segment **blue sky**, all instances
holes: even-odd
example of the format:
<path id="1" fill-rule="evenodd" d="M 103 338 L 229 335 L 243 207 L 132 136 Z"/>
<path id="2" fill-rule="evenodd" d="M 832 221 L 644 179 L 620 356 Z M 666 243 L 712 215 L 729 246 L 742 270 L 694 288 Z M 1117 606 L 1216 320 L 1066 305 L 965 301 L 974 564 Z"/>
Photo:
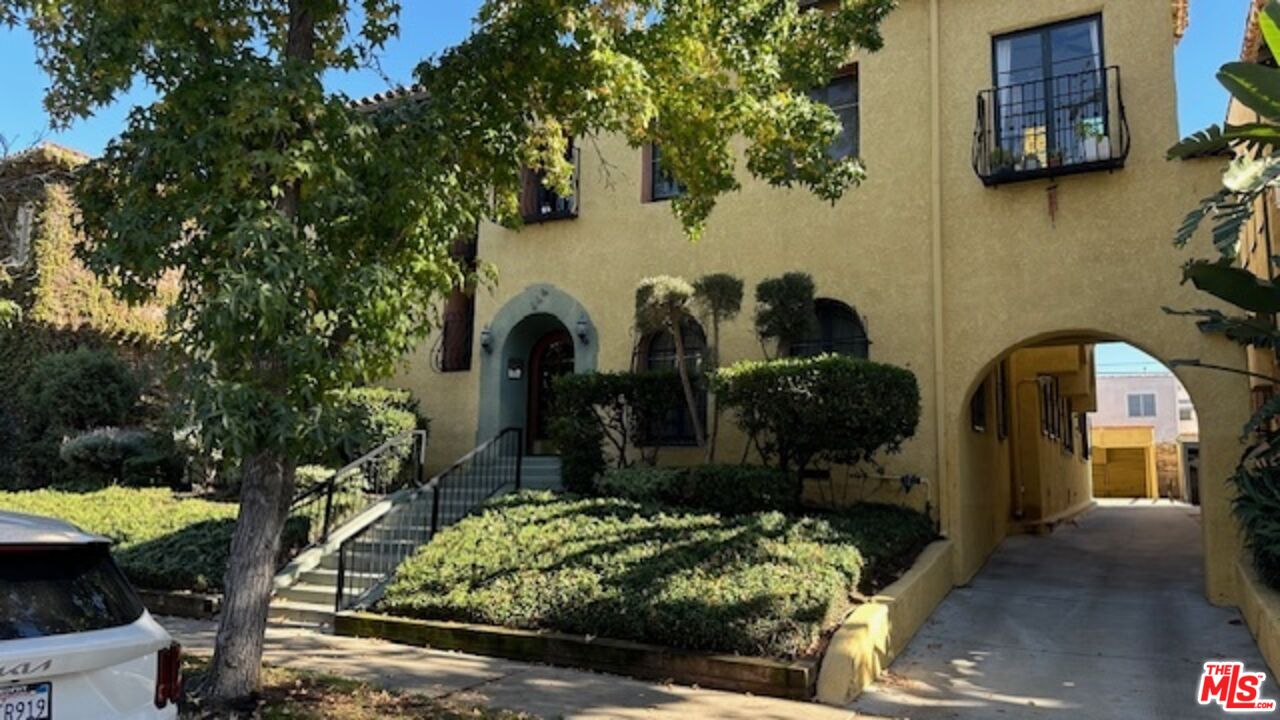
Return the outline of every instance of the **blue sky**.
<path id="1" fill-rule="evenodd" d="M 55 141 L 96 155 L 122 127 L 130 107 L 154 99 L 145 89 L 132 91 L 114 105 L 64 131 L 51 131 L 40 101 L 47 81 L 35 64 L 35 49 L 26 30 L 0 28 L 0 66 L 6 69 L 4 100 L 0 105 L 0 132 L 18 149 L 42 139 Z M 1213 77 L 1217 66 L 1238 57 L 1248 0 L 1191 0 L 1191 28 L 1176 52 L 1180 123 L 1184 134 L 1223 120 L 1227 96 Z M 389 45 L 381 59 L 381 73 L 371 70 L 334 75 L 326 79 L 330 87 L 356 97 L 375 93 L 388 87 L 383 75 L 394 83 L 409 83 L 412 69 L 420 59 L 434 54 L 466 38 L 480 0 L 406 0 L 401 20 L 402 34 Z M 1158 362 L 1132 347 L 1116 344 L 1099 346 L 1097 358 L 1100 372 L 1145 372 L 1162 370 Z"/>

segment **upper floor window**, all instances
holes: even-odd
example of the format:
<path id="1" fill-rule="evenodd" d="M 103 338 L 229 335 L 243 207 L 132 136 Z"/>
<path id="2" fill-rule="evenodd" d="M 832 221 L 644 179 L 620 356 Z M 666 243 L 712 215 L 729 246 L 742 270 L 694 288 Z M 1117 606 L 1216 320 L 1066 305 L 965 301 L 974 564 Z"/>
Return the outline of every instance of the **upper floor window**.
<path id="1" fill-rule="evenodd" d="M 1120 93 L 1119 69 L 1105 67 L 1101 15 L 1093 15 L 994 37 L 994 89 L 981 93 L 974 160 L 975 168 L 988 185 L 1004 181 L 1120 167 L 1128 154 L 1129 140 Z"/>
<path id="2" fill-rule="evenodd" d="M 686 403 L 681 395 L 679 401 L 665 412 L 649 429 L 643 441 L 649 444 L 675 446 L 696 444 L 696 436 Z M 685 366 L 695 381 L 695 404 L 704 428 L 707 412 L 707 391 L 700 377 L 707 345 L 706 337 L 701 325 L 689 318 L 682 324 L 682 337 L 685 359 Z M 674 335 L 669 331 L 664 330 L 646 336 L 640 345 L 642 369 L 650 371 L 673 371 L 677 369 L 677 355 Z"/>
<path id="3" fill-rule="evenodd" d="M 521 214 L 526 223 L 533 223 L 578 217 L 578 196 L 577 189 L 579 157 L 576 146 L 570 141 L 567 158 L 573 163 L 575 170 L 572 182 L 575 191 L 570 195 L 562 196 L 544 184 L 545 174 L 527 169 L 522 172 Z"/>
<path id="4" fill-rule="evenodd" d="M 662 164 L 662 153 L 660 144 L 652 143 L 645 148 L 645 171 L 644 175 L 645 189 L 644 202 L 653 202 L 671 199 L 684 193 L 684 188 Z"/>
<path id="5" fill-rule="evenodd" d="M 1156 397 L 1154 393 L 1137 393 L 1127 395 L 1128 416 L 1132 418 L 1156 417 Z"/>
<path id="6" fill-rule="evenodd" d="M 812 100 L 828 105 L 839 118 L 842 124 L 842 132 L 829 150 L 829 154 L 834 158 L 858 157 L 860 152 L 859 93 L 859 79 L 856 66 L 830 80 L 826 86 L 812 90 L 809 95 Z"/>
<path id="7" fill-rule="evenodd" d="M 868 359 L 870 342 L 864 324 L 852 307 L 837 300 L 821 298 L 814 302 L 816 316 L 815 333 L 804 340 L 790 345 L 787 354 L 793 357 L 806 357 L 832 353 L 841 354 L 863 359 Z"/>

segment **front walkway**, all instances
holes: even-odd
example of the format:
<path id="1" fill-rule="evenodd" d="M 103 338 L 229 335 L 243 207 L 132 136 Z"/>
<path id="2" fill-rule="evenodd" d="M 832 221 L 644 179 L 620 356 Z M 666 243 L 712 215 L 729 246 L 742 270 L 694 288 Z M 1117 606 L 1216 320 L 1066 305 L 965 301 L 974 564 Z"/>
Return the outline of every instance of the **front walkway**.
<path id="1" fill-rule="evenodd" d="M 1225 717 L 1222 709 L 1197 706 L 1196 695 L 1202 662 L 1213 659 L 1240 659 L 1253 671 L 1268 671 L 1237 611 L 1213 607 L 1204 599 L 1200 527 L 1197 508 L 1165 501 L 1103 501 L 1095 511 L 1045 537 L 1021 536 L 1008 539 L 968 587 L 955 589 L 886 674 L 854 704 L 859 712 L 918 720 L 1057 719 L 1164 720 Z M 1263 697 L 1280 697 L 1280 687 L 1268 676 Z"/>
<path id="2" fill-rule="evenodd" d="M 639 718 L 654 719 L 721 718 L 733 720 L 850 720 L 851 712 L 818 705 L 670 685 L 653 684 L 620 677 L 398 645 L 380 641 L 335 637 L 307 630 L 273 627 L 268 630 L 265 661 L 272 665 L 363 680 L 377 686 L 429 696 L 532 713 L 547 718 Z M 211 651 L 216 628 L 214 623 L 161 617 L 161 622 L 187 650 L 203 654 Z"/>

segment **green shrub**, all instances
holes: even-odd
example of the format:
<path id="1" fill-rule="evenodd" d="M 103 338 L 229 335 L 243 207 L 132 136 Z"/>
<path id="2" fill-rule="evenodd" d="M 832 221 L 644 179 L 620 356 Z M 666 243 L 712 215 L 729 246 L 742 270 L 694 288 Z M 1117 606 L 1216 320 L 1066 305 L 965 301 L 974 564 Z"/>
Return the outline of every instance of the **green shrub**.
<path id="1" fill-rule="evenodd" d="M 595 490 L 598 495 L 645 503 L 674 503 L 672 499 L 680 496 L 688 482 L 688 468 L 649 467 L 634 467 L 609 469 L 595 482 Z"/>
<path id="2" fill-rule="evenodd" d="M 170 491 L 163 489 L 132 489 L 116 487 L 90 493 L 71 493 L 48 490 L 0 494 L 0 509 L 61 518 L 89 532 L 105 536 L 114 542 L 113 553 L 132 583 L 145 588 L 220 592 L 237 511 L 237 504 L 178 498 Z M 306 539 L 307 523 L 300 519 L 292 519 L 287 523 L 283 545 L 286 550 L 298 547 Z"/>
<path id="3" fill-rule="evenodd" d="M 1280 590 L 1280 472 L 1273 468 L 1240 466 L 1231 480 L 1238 490 L 1234 503 L 1234 513 L 1241 523 L 1247 546 L 1260 579 L 1270 587 Z"/>
<path id="4" fill-rule="evenodd" d="M 632 461 L 633 451 L 644 436 L 671 407 L 685 407 L 679 375 L 673 371 L 637 373 L 601 373 L 565 375 L 555 381 L 553 419 L 549 429 L 552 441 L 560 453 L 565 487 L 574 493 L 590 493 L 596 479 L 608 466 L 627 467 Z M 611 452 L 606 456 L 605 447 Z"/>
<path id="5" fill-rule="evenodd" d="M 799 482 L 793 475 L 767 467 L 735 465 L 708 465 L 689 468 L 635 468 L 610 470 L 597 483 L 597 492 L 602 495 L 642 502 L 655 502 L 732 515 L 768 511 L 794 512 L 798 510 Z"/>
<path id="6" fill-rule="evenodd" d="M 861 585 L 866 593 L 878 589 L 861 582 L 864 564 L 883 565 L 886 561 L 870 552 L 889 552 L 897 565 L 909 564 L 922 544 L 895 536 L 869 543 L 872 528 L 898 523 L 898 508 L 868 507 L 860 520 L 841 516 L 814 518 L 765 513 L 732 517 L 687 513 L 612 498 L 583 499 L 530 493 L 505 497 L 440 534 L 399 569 L 379 608 L 384 611 L 406 616 L 559 631 L 690 649 L 788 658 L 814 654 L 824 632 L 834 627 L 851 607 L 850 593 Z M 924 543 L 933 536 L 925 519 Z M 875 519 L 881 511 L 890 514 L 883 524 Z"/>
<path id="7" fill-rule="evenodd" d="M 82 482 L 98 486 L 118 484 L 143 487 L 156 486 L 176 487 L 183 482 L 184 464 L 172 436 L 139 429 L 100 428 L 69 439 L 61 446 L 60 457 L 67 466 L 67 472 L 76 483 Z"/>
<path id="8" fill-rule="evenodd" d="M 71 352 L 50 354 L 38 359 L 18 392 L 16 412 L 21 424 L 18 452 L 20 477 L 12 483 L 16 487 L 42 487 L 68 479 L 58 454 L 65 439 L 84 431 L 127 424 L 136 412 L 142 385 L 131 369 L 111 352 L 81 348 Z"/>
<path id="9" fill-rule="evenodd" d="M 736 421 L 766 462 L 798 476 L 817 463 L 834 463 L 855 466 L 865 463 L 874 464 L 877 453 L 895 453 L 916 431 L 920 414 L 920 392 L 914 373 L 902 368 L 836 355 L 809 358 L 740 362 L 717 373 L 713 381 L 718 400 L 725 407 L 735 411 Z"/>
<path id="10" fill-rule="evenodd" d="M 357 459 L 392 438 L 415 429 L 428 430 L 430 421 L 418 415 L 418 403 L 408 391 L 376 387 L 359 387 L 333 395 L 323 411 L 318 434 L 323 445 L 332 449 L 328 457 L 320 459 L 338 466 L 343 466 Z"/>

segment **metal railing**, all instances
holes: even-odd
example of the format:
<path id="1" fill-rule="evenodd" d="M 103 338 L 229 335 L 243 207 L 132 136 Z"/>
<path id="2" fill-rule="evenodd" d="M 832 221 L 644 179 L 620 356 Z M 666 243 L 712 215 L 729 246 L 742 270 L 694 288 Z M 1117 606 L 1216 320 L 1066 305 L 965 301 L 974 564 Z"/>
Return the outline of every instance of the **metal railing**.
<path id="1" fill-rule="evenodd" d="M 331 532 L 376 502 L 396 491 L 422 482 L 427 435 L 426 431 L 416 430 L 396 436 L 313 485 L 299 489 L 291 506 L 290 518 L 306 520 L 308 526 L 307 545 L 323 544 L 328 541 Z"/>
<path id="2" fill-rule="evenodd" d="M 341 611 L 366 605 L 376 600 L 399 566 L 440 531 L 464 518 L 502 490 L 520 490 L 524 449 L 523 429 L 510 427 L 466 455 L 451 467 L 397 500 L 394 506 L 378 519 L 342 542 L 338 552 L 338 572 L 335 609 Z"/>
<path id="3" fill-rule="evenodd" d="M 1130 150 L 1130 133 L 1123 97 L 1119 67 L 1111 67 L 990 88 L 979 93 L 972 159 L 974 171 L 987 187 L 1005 183 L 1123 167 Z"/>

